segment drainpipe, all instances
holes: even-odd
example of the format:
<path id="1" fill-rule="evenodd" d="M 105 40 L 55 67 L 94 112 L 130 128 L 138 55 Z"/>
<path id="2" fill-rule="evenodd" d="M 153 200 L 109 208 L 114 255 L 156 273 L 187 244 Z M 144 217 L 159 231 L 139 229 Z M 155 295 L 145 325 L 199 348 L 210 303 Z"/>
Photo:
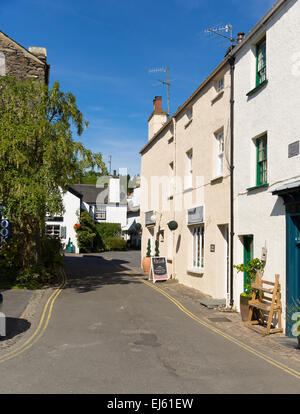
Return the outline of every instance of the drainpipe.
<path id="1" fill-rule="evenodd" d="M 233 278 L 234 242 L 234 79 L 235 61 L 235 57 L 229 55 L 229 59 L 231 80 L 231 86 L 230 109 L 230 305 L 232 308 L 234 304 L 233 293 Z"/>

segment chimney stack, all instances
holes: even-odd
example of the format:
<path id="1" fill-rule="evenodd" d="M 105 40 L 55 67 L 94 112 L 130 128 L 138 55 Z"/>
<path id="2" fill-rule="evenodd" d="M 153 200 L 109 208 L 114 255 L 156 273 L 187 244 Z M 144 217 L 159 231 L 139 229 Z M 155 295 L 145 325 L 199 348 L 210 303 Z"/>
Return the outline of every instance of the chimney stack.
<path id="1" fill-rule="evenodd" d="M 244 38 L 245 37 L 245 33 L 244 32 L 240 32 L 238 33 L 237 44 L 240 44 Z"/>
<path id="2" fill-rule="evenodd" d="M 153 101 L 153 111 L 148 120 L 148 140 L 151 140 L 153 137 L 162 127 L 167 121 L 167 113 L 162 108 L 162 97 L 157 95 Z"/>
<path id="3" fill-rule="evenodd" d="M 153 107 L 154 113 L 160 113 L 162 110 L 162 97 L 160 96 L 156 96 L 154 100 L 153 101 Z"/>
<path id="4" fill-rule="evenodd" d="M 48 61 L 47 60 L 47 49 L 42 47 L 29 47 L 29 52 L 36 56 L 36 57 L 44 62 Z"/>

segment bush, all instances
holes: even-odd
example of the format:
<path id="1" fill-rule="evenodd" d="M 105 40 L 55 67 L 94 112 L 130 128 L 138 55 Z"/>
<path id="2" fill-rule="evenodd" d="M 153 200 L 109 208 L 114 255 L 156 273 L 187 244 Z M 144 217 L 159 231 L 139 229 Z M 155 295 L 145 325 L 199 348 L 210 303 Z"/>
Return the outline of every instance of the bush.
<path id="1" fill-rule="evenodd" d="M 110 237 L 106 239 L 106 246 L 107 250 L 116 251 L 126 251 L 127 249 L 127 244 L 125 240 L 121 238 L 111 237 Z"/>
<path id="2" fill-rule="evenodd" d="M 96 236 L 96 226 L 92 218 L 88 212 L 87 211 L 83 211 L 80 216 L 80 229 L 77 230 L 76 235 L 78 241 L 78 245 L 81 252 L 85 253 L 89 253 L 93 251 L 94 244 L 94 240 Z"/>
<path id="3" fill-rule="evenodd" d="M 62 245 L 60 239 L 56 237 L 50 236 L 45 236 L 42 241 L 42 257 L 43 263 L 47 272 L 51 274 L 55 274 L 59 268 L 63 267 L 64 261 L 63 263 L 63 258 L 61 253 L 62 249 Z"/>
<path id="4" fill-rule="evenodd" d="M 98 233 L 104 242 L 108 239 L 106 238 L 116 238 L 120 237 L 121 233 L 121 228 L 120 224 L 112 223 L 97 223 L 96 226 L 97 233 Z"/>

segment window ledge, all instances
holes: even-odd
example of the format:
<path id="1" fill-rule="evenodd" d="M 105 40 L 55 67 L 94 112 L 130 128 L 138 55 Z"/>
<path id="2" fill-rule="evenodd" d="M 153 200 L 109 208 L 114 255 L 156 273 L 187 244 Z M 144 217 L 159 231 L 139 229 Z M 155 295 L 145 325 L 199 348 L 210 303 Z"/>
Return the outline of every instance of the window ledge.
<path id="1" fill-rule="evenodd" d="M 260 85 L 256 86 L 256 87 L 246 94 L 246 96 L 250 97 L 252 96 L 263 88 L 268 84 L 268 80 L 263 81 Z"/>
<path id="2" fill-rule="evenodd" d="M 219 92 L 217 94 L 211 101 L 211 105 L 212 105 L 216 102 L 223 97 L 224 93 L 224 89 Z"/>
<path id="3" fill-rule="evenodd" d="M 259 185 L 254 187 L 248 188 L 247 189 L 248 192 L 261 189 L 268 188 L 269 186 L 269 184 L 267 183 L 265 184 Z"/>
<path id="4" fill-rule="evenodd" d="M 190 121 L 189 119 L 189 122 L 185 125 L 185 129 L 186 129 L 192 124 L 193 120 L 192 118 Z"/>
<path id="5" fill-rule="evenodd" d="M 198 269 L 188 269 L 187 272 L 189 275 L 203 275 L 204 273 L 204 268 L 200 268 Z"/>

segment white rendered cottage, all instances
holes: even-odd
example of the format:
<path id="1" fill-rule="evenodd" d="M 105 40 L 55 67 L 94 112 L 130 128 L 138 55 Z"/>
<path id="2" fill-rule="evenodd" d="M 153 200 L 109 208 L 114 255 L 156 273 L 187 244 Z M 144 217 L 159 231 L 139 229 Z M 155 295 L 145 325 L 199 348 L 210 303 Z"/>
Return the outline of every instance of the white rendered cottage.
<path id="1" fill-rule="evenodd" d="M 235 57 L 234 104 L 234 207 L 235 227 L 234 264 L 247 263 L 250 258 L 262 258 L 262 248 L 267 248 L 267 258 L 264 278 L 274 281 L 276 273 L 280 275 L 283 308 L 292 306 L 294 301 L 300 299 L 300 153 L 299 149 L 300 135 L 300 103 L 299 99 L 300 81 L 299 56 L 300 32 L 300 2 L 296 0 L 279 0 L 254 28 L 231 53 Z M 234 295 L 235 305 L 239 307 L 239 297 L 244 288 L 244 275 L 234 274 Z"/>

